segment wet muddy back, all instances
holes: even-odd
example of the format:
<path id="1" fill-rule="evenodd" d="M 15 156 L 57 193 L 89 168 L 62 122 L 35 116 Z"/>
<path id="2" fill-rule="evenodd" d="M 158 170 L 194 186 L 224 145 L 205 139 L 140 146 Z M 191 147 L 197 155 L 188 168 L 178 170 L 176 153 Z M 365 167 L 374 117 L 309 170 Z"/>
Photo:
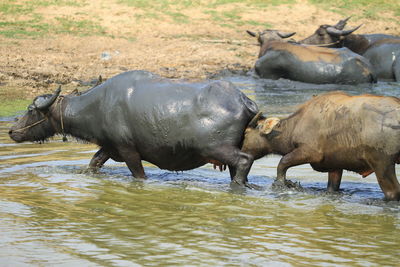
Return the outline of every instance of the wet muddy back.
<path id="1" fill-rule="evenodd" d="M 14 144 L 6 134 L 14 118 L 0 118 L 0 266 L 49 265 L 84 266 L 132 266 L 145 265 L 224 266 L 302 266 L 399 266 L 400 212 L 399 203 L 382 201 L 383 195 L 373 175 L 363 179 L 355 173 L 345 171 L 340 194 L 326 194 L 327 174 L 315 172 L 307 165 L 289 169 L 288 178 L 302 183 L 304 192 L 292 191 L 277 192 L 270 190 L 280 156 L 270 156 L 255 162 L 249 177 L 250 182 L 261 186 L 262 190 L 231 191 L 229 173 L 215 171 L 210 164 L 194 170 L 178 173 L 161 170 L 149 164 L 144 165 L 149 178 L 144 181 L 133 179 L 126 165 L 110 161 L 96 174 L 86 172 L 86 167 L 96 150 L 95 146 L 72 141 L 64 144 L 60 136 L 44 144 Z M 307 100 L 313 95 L 332 90 L 343 90 L 353 94 L 367 93 L 400 96 L 400 86 L 395 83 L 356 86 L 312 85 L 281 80 L 277 81 L 259 80 L 246 77 L 227 77 L 259 105 L 266 114 L 283 116 L 295 110 L 297 105 Z"/>

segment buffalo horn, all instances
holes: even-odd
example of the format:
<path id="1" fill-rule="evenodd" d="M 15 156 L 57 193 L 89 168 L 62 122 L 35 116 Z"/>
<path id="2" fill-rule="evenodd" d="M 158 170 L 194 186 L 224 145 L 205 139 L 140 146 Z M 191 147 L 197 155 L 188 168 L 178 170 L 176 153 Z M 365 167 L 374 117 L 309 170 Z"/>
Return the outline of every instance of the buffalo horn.
<path id="1" fill-rule="evenodd" d="M 262 117 L 262 112 L 260 111 L 252 118 L 253 119 L 249 122 L 248 127 L 255 128 L 256 128 L 258 120 Z"/>
<path id="2" fill-rule="evenodd" d="M 257 34 L 255 32 L 248 30 L 245 31 L 249 34 L 249 35 L 253 37 L 257 37 Z"/>
<path id="3" fill-rule="evenodd" d="M 54 92 L 51 96 L 43 101 L 36 101 L 40 99 L 40 98 L 35 99 L 34 104 L 35 107 L 40 110 L 46 110 L 52 105 L 59 95 L 61 91 L 61 86 L 59 86 Z M 41 98 L 43 98 L 42 96 Z M 40 103 L 37 103 L 38 102 Z"/>
<path id="4" fill-rule="evenodd" d="M 282 38 L 287 38 L 292 36 L 296 34 L 296 32 L 286 33 L 278 31 L 277 34 Z"/>
<path id="5" fill-rule="evenodd" d="M 362 24 L 352 29 L 348 30 L 339 30 L 334 27 L 329 27 L 326 29 L 329 34 L 336 36 L 345 36 L 350 34 L 358 29 L 362 26 Z"/>
<path id="6" fill-rule="evenodd" d="M 101 84 L 103 80 L 101 75 L 99 75 L 98 81 L 96 83 L 94 87 L 95 87 Z"/>
<path id="7" fill-rule="evenodd" d="M 347 21 L 353 16 L 350 16 L 346 18 L 342 20 L 341 20 L 335 25 L 333 27 L 340 30 L 343 30 L 346 25 Z"/>

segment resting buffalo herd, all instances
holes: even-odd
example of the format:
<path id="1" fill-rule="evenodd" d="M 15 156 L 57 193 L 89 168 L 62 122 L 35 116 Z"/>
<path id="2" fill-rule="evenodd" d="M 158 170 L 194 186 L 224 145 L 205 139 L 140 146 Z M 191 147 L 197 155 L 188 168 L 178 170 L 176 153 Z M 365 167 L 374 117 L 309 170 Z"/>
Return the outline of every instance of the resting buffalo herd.
<path id="1" fill-rule="evenodd" d="M 309 163 L 315 171 L 328 172 L 328 191 L 339 191 L 343 170 L 353 171 L 364 177 L 375 172 L 379 184 L 387 200 L 400 200 L 400 186 L 395 173 L 395 164 L 400 162 L 400 98 L 370 95 L 351 96 L 341 92 L 332 92 L 313 97 L 287 118 L 268 118 L 259 111 L 257 105 L 231 83 L 224 81 L 201 83 L 178 82 L 166 79 L 146 71 L 129 71 L 118 75 L 84 92 L 61 95 L 61 87 L 53 93 L 36 97 L 26 112 L 10 129 L 9 134 L 15 142 L 34 141 L 43 141 L 57 134 L 67 135 L 99 145 L 99 149 L 90 162 L 89 168 L 96 171 L 110 158 L 119 162 L 125 162 L 134 177 L 146 178 L 142 160 L 147 161 L 163 169 L 178 171 L 194 169 L 208 163 L 228 167 L 232 186 L 256 187 L 249 183 L 247 177 L 254 160 L 269 154 L 283 155 L 277 167 L 277 178 L 273 185 L 290 187 L 294 185 L 286 179 L 286 172 L 290 167 Z M 257 38 L 260 45 L 260 52 L 254 70 L 262 78 L 274 79 L 283 78 L 311 83 L 336 83 L 347 84 L 375 82 L 379 80 L 400 80 L 400 41 L 398 37 L 380 34 L 370 35 L 357 35 L 352 33 L 360 27 L 344 31 L 348 18 L 333 25 L 321 25 L 312 36 L 298 42 L 284 40 L 295 34 L 269 30 L 258 33 L 247 31 L 250 35 Z"/>
<path id="2" fill-rule="evenodd" d="M 257 33 L 247 31 L 250 35 L 257 38 L 260 46 L 259 57 L 255 65 L 255 71 L 260 77 L 271 79 L 285 78 L 303 82 L 321 84 L 331 83 L 338 84 L 348 84 L 371 83 L 379 81 L 400 81 L 400 37 L 383 34 L 377 34 L 361 35 L 353 34 L 361 25 L 349 30 L 343 30 L 350 17 L 340 21 L 335 25 L 321 25 L 314 34 L 298 42 L 292 40 L 284 41 L 296 33 L 284 33 L 272 30 L 267 30 Z"/>

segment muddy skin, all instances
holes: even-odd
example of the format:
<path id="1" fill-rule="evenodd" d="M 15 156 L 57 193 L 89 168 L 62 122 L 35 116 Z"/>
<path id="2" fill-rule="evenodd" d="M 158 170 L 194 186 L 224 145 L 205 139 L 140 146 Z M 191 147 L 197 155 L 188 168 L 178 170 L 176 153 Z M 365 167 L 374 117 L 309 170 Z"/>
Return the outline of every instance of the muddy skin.
<path id="1" fill-rule="evenodd" d="M 398 36 L 376 33 L 378 34 L 354 34 L 355 31 L 359 29 L 362 25 L 353 28 L 348 30 L 343 30 L 347 23 L 347 21 L 352 17 L 348 17 L 348 18 L 341 20 L 335 25 L 329 25 L 325 24 L 320 26 L 313 34 L 298 42 L 304 44 L 317 45 L 321 45 L 325 47 L 336 48 L 346 47 L 358 54 L 363 55 L 369 47 L 373 45 L 378 42 L 385 40 L 384 42 L 390 42 L 390 39 L 395 40 L 400 40 L 400 36 Z"/>
<path id="2" fill-rule="evenodd" d="M 395 173 L 395 164 L 399 162 L 400 148 L 400 100 L 395 97 L 383 97 L 370 95 L 350 96 L 341 92 L 333 92 L 314 97 L 303 105 L 292 115 L 282 120 L 275 118 L 266 119 L 260 115 L 255 127 L 246 128 L 242 151 L 252 155 L 256 159 L 268 154 L 278 154 L 283 156 L 280 161 L 277 168 L 277 186 L 285 185 L 289 187 L 294 185 L 286 181 L 286 172 L 291 167 L 309 163 L 314 170 L 329 173 L 327 190 L 331 192 L 339 191 L 343 170 L 353 171 L 365 176 L 375 171 L 380 186 L 387 200 L 400 200 L 400 186 Z"/>
<path id="3" fill-rule="evenodd" d="M 295 43 L 286 42 L 281 37 L 279 41 L 276 32 L 267 30 L 258 36 L 260 47 L 259 57 L 255 64 L 255 71 L 258 76 L 262 78 L 273 79 L 283 78 L 303 82 L 319 84 L 348 84 L 371 83 L 376 82 L 376 76 L 371 65 L 366 59 L 347 49 L 339 49 L 335 50 L 322 47 L 310 46 L 306 46 Z"/>
<path id="4" fill-rule="evenodd" d="M 244 131 L 248 123 L 258 111 L 257 105 L 228 82 L 194 83 L 183 83 L 173 82 L 145 71 L 130 71 L 118 75 L 95 87 L 84 92 L 80 95 L 67 95 L 59 98 L 60 90 L 51 95 L 40 96 L 35 99 L 32 109 L 35 114 L 34 118 L 29 110 L 10 130 L 9 136 L 17 142 L 41 140 L 62 132 L 82 140 L 97 144 L 100 148 L 89 163 L 89 168 L 96 170 L 102 166 L 109 158 L 126 163 L 135 178 L 147 178 L 141 161 L 145 160 L 163 169 L 174 171 L 183 171 L 199 167 L 209 162 L 218 162 L 229 167 L 232 183 L 249 187 L 247 176 L 253 161 L 252 156 L 240 151 Z M 36 125 L 39 120 L 44 120 Z"/>
<path id="5" fill-rule="evenodd" d="M 353 34 L 361 25 L 350 30 L 343 30 L 343 27 L 338 29 L 337 25 L 321 25 L 312 35 L 300 41 L 299 43 L 315 45 L 327 45 L 327 47 L 340 48 L 345 47 L 362 56 L 369 60 L 375 72 L 378 79 L 384 81 L 400 81 L 400 37 L 386 34 L 369 34 L 365 35 L 357 34 Z M 345 22 L 349 19 L 348 17 Z"/>

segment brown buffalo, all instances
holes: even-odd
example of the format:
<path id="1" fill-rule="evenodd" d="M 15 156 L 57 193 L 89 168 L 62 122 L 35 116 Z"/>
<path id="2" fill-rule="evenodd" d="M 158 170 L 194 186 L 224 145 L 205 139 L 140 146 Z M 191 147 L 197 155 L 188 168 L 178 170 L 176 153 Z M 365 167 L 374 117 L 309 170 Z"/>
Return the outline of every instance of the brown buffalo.
<path id="1" fill-rule="evenodd" d="M 343 170 L 353 171 L 365 176 L 371 173 L 375 172 L 380 186 L 387 200 L 400 200 L 400 186 L 395 173 L 395 163 L 399 163 L 400 147 L 400 99 L 395 97 L 387 97 L 370 95 L 350 96 L 341 92 L 331 92 L 313 98 L 304 104 L 293 115 L 281 120 L 276 118 L 266 119 L 261 116 L 252 121 L 252 126 L 246 129 L 242 151 L 252 155 L 256 160 L 270 153 L 284 155 L 278 164 L 276 184 L 289 184 L 286 180 L 286 172 L 290 167 L 309 163 L 315 171 L 329 172 L 328 191 L 335 191 L 339 190 Z"/>

